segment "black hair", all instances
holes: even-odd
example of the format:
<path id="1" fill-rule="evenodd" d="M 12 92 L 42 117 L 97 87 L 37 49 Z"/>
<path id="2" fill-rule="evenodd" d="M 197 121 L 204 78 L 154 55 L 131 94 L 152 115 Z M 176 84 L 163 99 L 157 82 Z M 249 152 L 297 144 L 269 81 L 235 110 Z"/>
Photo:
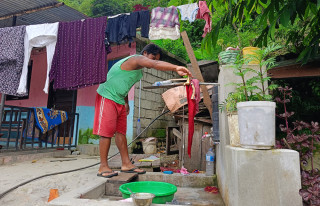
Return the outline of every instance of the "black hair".
<path id="1" fill-rule="evenodd" d="M 151 54 L 155 55 L 160 54 L 160 59 L 162 59 L 163 54 L 161 49 L 158 45 L 154 44 L 151 44 L 153 43 L 147 45 L 142 49 L 141 54 L 142 56 L 143 54 L 146 50 L 147 54 Z"/>

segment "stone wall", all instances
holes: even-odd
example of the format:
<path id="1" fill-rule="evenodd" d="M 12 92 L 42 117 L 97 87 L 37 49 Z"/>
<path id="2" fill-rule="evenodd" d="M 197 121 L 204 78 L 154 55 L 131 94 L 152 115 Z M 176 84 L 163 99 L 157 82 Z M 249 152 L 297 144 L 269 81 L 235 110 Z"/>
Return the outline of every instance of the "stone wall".
<path id="1" fill-rule="evenodd" d="M 172 72 L 167 72 L 144 68 L 144 72 L 141 84 L 142 88 L 141 89 L 140 116 L 141 126 L 141 131 L 149 125 L 152 120 L 162 113 L 165 108 L 165 104 L 162 98 L 161 94 L 167 90 L 162 88 L 156 89 L 143 89 L 147 86 L 151 86 L 154 82 L 159 81 L 170 79 L 177 78 L 176 74 Z M 171 115 L 169 114 L 161 117 L 151 125 L 147 131 L 140 136 L 143 137 L 148 137 L 152 136 L 165 138 L 165 132 L 167 126 L 172 126 L 176 125 Z M 139 115 L 139 82 L 135 84 L 134 115 L 134 125 L 133 123 L 134 131 L 134 137 L 138 136 L 137 135 L 136 130 L 137 126 L 137 122 Z"/>
<path id="2" fill-rule="evenodd" d="M 165 104 L 162 98 L 161 94 L 168 90 L 163 88 L 155 89 L 144 89 L 144 87 L 149 86 L 158 81 L 162 81 L 170 79 L 179 78 L 181 77 L 177 73 L 170 71 L 161 71 L 153 69 L 143 68 L 143 76 L 141 80 L 141 96 L 140 111 L 141 131 L 148 126 L 153 119 L 154 119 L 164 111 L 166 111 Z M 166 126 L 176 126 L 176 122 L 174 121 L 173 117 L 170 113 L 161 117 L 151 125 L 147 131 L 142 134 L 140 138 L 153 137 L 163 138 L 165 142 L 166 130 Z M 139 115 L 139 82 L 137 82 L 135 86 L 134 110 L 133 127 L 133 140 L 137 135 L 137 122 Z M 162 60 L 173 64 L 185 66 L 186 62 L 178 57 L 176 57 L 172 54 L 164 50 Z M 137 45 L 137 54 L 139 54 L 142 49 L 149 42 L 138 42 Z"/>

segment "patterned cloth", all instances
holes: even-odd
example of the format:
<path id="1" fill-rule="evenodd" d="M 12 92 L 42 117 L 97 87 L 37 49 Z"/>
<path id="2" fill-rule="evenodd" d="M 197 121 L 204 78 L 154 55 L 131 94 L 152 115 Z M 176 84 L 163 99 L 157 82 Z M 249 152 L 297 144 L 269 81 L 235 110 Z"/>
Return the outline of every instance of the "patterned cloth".
<path id="1" fill-rule="evenodd" d="M 99 18 L 94 18 L 70 22 L 63 22 L 59 23 L 58 36 L 54 57 L 53 58 L 52 67 L 49 75 L 50 81 L 54 81 L 53 88 L 56 89 L 62 89 L 73 90 L 101 83 L 106 81 L 107 72 L 106 51 L 104 42 L 105 38 L 105 33 L 107 22 L 107 17 L 101 17 Z"/>
<path id="2" fill-rule="evenodd" d="M 24 61 L 24 39 L 26 30 L 25 26 L 18 26 L 12 27 L 0 28 L 0 93 L 2 93 L 17 96 L 25 96 L 28 94 L 17 94 L 17 90 L 19 85 L 21 75 Z"/>
<path id="3" fill-rule="evenodd" d="M 60 124 L 61 124 L 66 121 L 67 121 L 68 117 L 66 112 L 64 111 L 48 109 L 49 108 L 32 108 L 34 109 L 35 117 L 36 122 L 38 127 L 41 131 L 42 133 L 46 133 L 47 131 L 52 129 Z"/>
<path id="4" fill-rule="evenodd" d="M 199 10 L 196 18 L 199 19 L 203 19 L 207 22 L 206 23 L 203 30 L 204 30 L 204 32 L 202 36 L 203 37 L 205 37 L 207 33 L 211 31 L 212 27 L 212 24 L 210 15 L 210 11 L 208 7 L 207 6 L 206 1 L 199 1 Z"/>
<path id="5" fill-rule="evenodd" d="M 26 138 L 25 136 L 25 132 L 23 132 L 24 136 L 25 137 L 27 141 L 31 141 L 33 137 L 34 141 L 35 142 L 39 142 L 39 138 L 42 142 L 53 143 L 55 143 L 59 133 L 58 126 L 59 125 L 66 121 L 67 121 L 68 117 L 66 112 L 57 110 L 52 110 L 45 108 L 34 108 L 30 112 L 26 130 Z"/>
<path id="6" fill-rule="evenodd" d="M 181 16 L 181 20 L 188 20 L 190 22 L 194 22 L 198 13 L 199 8 L 197 3 L 191 3 L 193 4 L 188 4 L 182 5 L 177 7 L 177 9 L 179 9 Z"/>
<path id="7" fill-rule="evenodd" d="M 151 40 L 164 39 L 170 39 L 175 40 L 179 38 L 180 38 L 180 32 L 179 15 L 176 7 L 172 6 L 171 7 L 165 8 L 161 7 L 157 7 L 152 10 L 151 16 L 151 20 L 149 34 L 149 39 Z"/>

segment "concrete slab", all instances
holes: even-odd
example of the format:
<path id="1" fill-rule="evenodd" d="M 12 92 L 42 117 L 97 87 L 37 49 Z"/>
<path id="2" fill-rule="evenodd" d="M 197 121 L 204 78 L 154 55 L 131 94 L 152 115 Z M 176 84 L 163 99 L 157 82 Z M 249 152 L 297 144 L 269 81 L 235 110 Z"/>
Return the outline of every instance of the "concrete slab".
<path id="1" fill-rule="evenodd" d="M 195 173 L 191 173 L 188 175 L 182 175 L 179 173 L 170 174 L 166 174 L 159 172 L 147 172 L 146 174 L 138 176 L 138 181 L 154 181 L 165 182 L 173 184 L 177 186 L 178 187 L 188 187 L 199 188 L 203 188 L 207 186 L 217 186 L 216 175 L 212 176 L 205 176 L 205 174 Z"/>
<path id="2" fill-rule="evenodd" d="M 8 165 L 21 162 L 28 161 L 37 160 L 43 158 L 48 158 L 55 157 L 53 158 L 59 157 L 63 157 L 67 155 L 69 155 L 72 153 L 68 150 L 61 150 L 51 149 L 48 149 L 44 150 L 40 150 L 24 151 L 8 152 L 0 153 L 0 165 Z"/>
<path id="3" fill-rule="evenodd" d="M 23 162 L 17 162 L 13 164 L 0 166 L 0 194 L 22 183 L 35 178 L 49 174 L 72 170 L 74 172 L 62 173 L 57 175 L 47 176 L 30 182 L 10 192 L 0 199 L 0 205 L 13 206 L 21 205 L 25 206 L 60 205 L 77 206 L 86 205 L 108 205 L 113 206 L 132 205 L 132 203 L 119 202 L 111 198 L 107 199 L 103 194 L 106 192 L 113 197 L 121 195 L 118 189 L 121 184 L 115 184 L 107 183 L 107 178 L 96 177 L 99 166 L 99 157 L 95 156 L 77 155 L 67 155 L 67 156 L 56 158 L 41 158 L 35 160 L 32 158 Z M 164 176 L 163 178 L 177 183 L 182 186 L 199 185 L 199 182 L 203 182 L 200 175 L 195 179 L 195 174 L 191 174 L 186 180 L 182 180 L 179 174 L 173 175 L 172 179 L 167 177 L 162 173 L 151 173 L 147 172 L 147 174 L 141 175 L 150 180 L 156 180 L 149 178 L 159 176 Z M 50 189 L 58 189 L 60 197 L 48 203 L 47 202 L 49 195 Z M 188 191 L 191 198 L 193 193 L 198 194 L 197 190 L 202 192 L 203 188 L 194 188 L 195 192 Z M 120 166 L 121 162 L 119 159 L 114 159 L 114 164 Z M 222 199 L 220 194 L 214 197 Z M 77 169 L 86 167 L 86 169 L 77 170 Z M 73 161 L 62 161 L 68 159 Z M 203 198 L 200 194 L 199 198 Z M 42 154 L 43 157 L 47 154 Z"/>
<path id="4" fill-rule="evenodd" d="M 245 148 L 226 146 L 226 153 L 227 173 L 226 175 L 228 178 L 225 192 L 223 194 L 226 205 L 235 206 L 242 206 L 257 205 L 261 206 L 280 205 L 288 205 L 302 206 L 302 199 L 299 194 L 299 190 L 301 187 L 299 154 L 296 151 L 283 149 L 263 150 L 243 149 Z"/>
<path id="5" fill-rule="evenodd" d="M 132 203 L 117 201 L 122 198 L 117 198 L 113 196 L 122 196 L 118 189 L 121 184 L 116 184 L 106 183 L 102 178 L 98 181 L 90 182 L 82 187 L 70 192 L 63 195 L 51 201 L 48 205 L 55 206 L 90 205 L 100 205 L 121 206 L 132 205 Z M 203 188 L 180 187 L 179 186 L 174 198 L 181 204 L 174 204 L 176 205 L 182 205 L 182 203 L 188 203 L 193 205 L 204 206 L 224 206 L 222 198 L 220 194 L 213 194 L 205 192 Z M 152 173 L 148 173 L 143 175 L 139 175 L 139 177 L 155 177 L 155 175 L 163 175 L 162 173 L 158 173 L 154 175 Z M 186 178 L 187 177 L 177 173 L 176 177 Z M 104 184 L 106 186 L 105 189 L 106 194 L 103 195 Z M 164 204 L 151 204 L 154 206 L 160 206 Z M 150 181 L 156 181 L 152 178 L 147 180 Z M 201 174 L 198 178 L 202 178 Z M 169 206 L 172 204 L 165 204 Z"/>

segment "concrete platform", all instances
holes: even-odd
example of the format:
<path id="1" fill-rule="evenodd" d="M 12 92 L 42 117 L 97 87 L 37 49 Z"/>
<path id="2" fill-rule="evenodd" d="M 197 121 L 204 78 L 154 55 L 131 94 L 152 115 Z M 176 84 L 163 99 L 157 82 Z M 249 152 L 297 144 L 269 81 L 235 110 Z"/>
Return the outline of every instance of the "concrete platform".
<path id="1" fill-rule="evenodd" d="M 226 146 L 226 157 L 227 167 L 226 171 L 227 183 L 226 188 L 222 194 L 226 205 L 235 206 L 268 206 L 272 205 L 291 206 L 302 206 L 302 199 L 299 194 L 299 190 L 301 187 L 300 166 L 299 155 L 297 151 L 283 149 L 263 150 L 243 149 L 245 148 Z"/>
<path id="2" fill-rule="evenodd" d="M 43 158 L 57 158 L 67 156 L 65 155 L 69 155 L 72 153 L 68 150 L 64 150 L 48 149 L 44 149 L 40 150 L 20 151 L 10 152 L 6 152 L 0 153 L 0 165 L 8 165 L 21 162 L 35 160 Z"/>
<path id="3" fill-rule="evenodd" d="M 174 198 L 180 203 L 188 203 L 193 205 L 210 206 L 224 206 L 224 204 L 220 194 L 214 194 L 208 193 L 204 191 L 204 187 L 199 188 L 199 182 L 203 182 L 205 186 L 212 184 L 213 177 L 209 177 L 205 178 L 204 174 L 191 174 L 187 176 L 179 174 L 169 175 L 158 172 L 159 173 L 148 173 L 141 175 L 139 175 L 137 181 L 144 181 L 146 180 L 151 181 L 155 181 L 168 180 L 168 176 L 177 181 L 171 183 L 178 187 L 178 190 L 175 194 Z M 122 202 L 117 201 L 121 198 L 121 193 L 119 190 L 119 186 L 123 184 L 112 184 L 107 181 L 113 178 L 107 179 L 100 178 L 96 181 L 88 183 L 82 187 L 65 194 L 58 198 L 51 201 L 49 205 L 53 206 L 57 206 L 86 205 L 101 205 L 120 206 L 133 205 L 132 203 Z M 164 205 L 162 204 L 151 204 L 156 206 Z M 190 181 L 191 178 L 195 181 Z M 172 204 L 165 204 L 169 206 Z"/>

